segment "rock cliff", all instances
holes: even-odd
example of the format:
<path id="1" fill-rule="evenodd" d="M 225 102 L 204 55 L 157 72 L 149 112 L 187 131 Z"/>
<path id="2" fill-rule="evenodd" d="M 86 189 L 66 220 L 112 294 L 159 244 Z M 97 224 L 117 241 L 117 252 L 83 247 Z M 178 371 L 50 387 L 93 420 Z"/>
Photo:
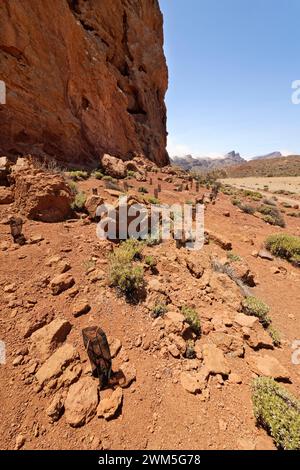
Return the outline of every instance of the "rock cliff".
<path id="1" fill-rule="evenodd" d="M 167 70 L 163 49 L 163 26 L 162 17 L 157 0 L 55 0 L 49 2 L 37 0 L 26 0 L 20 1 L 2 0 L 0 6 L 0 79 L 6 83 L 7 93 L 6 104 L 0 106 L 0 153 L 7 155 L 33 153 L 37 155 L 49 155 L 69 164 L 94 164 L 104 152 L 126 160 L 135 154 L 143 154 L 160 166 L 169 162 L 166 150 L 166 111 L 164 101 L 168 80 Z"/>

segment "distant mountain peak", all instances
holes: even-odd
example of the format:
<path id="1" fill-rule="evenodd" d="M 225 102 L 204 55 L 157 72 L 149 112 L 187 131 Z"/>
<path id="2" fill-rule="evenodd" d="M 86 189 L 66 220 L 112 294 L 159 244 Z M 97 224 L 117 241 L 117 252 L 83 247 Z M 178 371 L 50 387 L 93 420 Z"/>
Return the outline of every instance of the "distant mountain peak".
<path id="1" fill-rule="evenodd" d="M 183 157 L 174 156 L 171 160 L 172 163 L 181 167 L 186 170 L 204 171 L 208 171 L 212 170 L 216 168 L 221 168 L 234 165 L 242 163 L 246 161 L 240 156 L 241 155 L 233 150 L 226 154 L 226 155 L 214 158 L 208 157 L 194 157 L 191 155 L 187 155 Z"/>

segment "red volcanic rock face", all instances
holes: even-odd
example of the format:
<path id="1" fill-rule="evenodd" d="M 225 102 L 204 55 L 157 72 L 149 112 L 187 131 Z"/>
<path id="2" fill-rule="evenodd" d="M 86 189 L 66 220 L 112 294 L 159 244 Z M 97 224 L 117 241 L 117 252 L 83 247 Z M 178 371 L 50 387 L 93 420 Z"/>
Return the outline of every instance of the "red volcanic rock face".
<path id="1" fill-rule="evenodd" d="M 6 83 L 7 94 L 5 105 L 0 105 L 0 153 L 6 155 L 26 154 L 50 155 L 65 163 L 88 164 L 97 163 L 104 152 L 126 160 L 137 154 L 143 154 L 160 166 L 169 162 L 166 150 L 166 111 L 164 101 L 168 80 L 167 70 L 163 49 L 163 36 L 162 17 L 157 0 L 67 0 L 54 0 L 50 2 L 30 1 L 14 2 L 2 0 L 0 4 L 0 79 Z"/>

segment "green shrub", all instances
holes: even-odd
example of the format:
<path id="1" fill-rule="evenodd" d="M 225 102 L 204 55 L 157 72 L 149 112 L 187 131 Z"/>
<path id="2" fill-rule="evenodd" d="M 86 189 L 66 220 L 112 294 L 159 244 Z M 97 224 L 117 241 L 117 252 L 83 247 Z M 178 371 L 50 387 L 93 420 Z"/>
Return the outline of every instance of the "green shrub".
<path id="1" fill-rule="evenodd" d="M 246 197 L 250 197 L 252 200 L 257 201 L 262 199 L 263 197 L 261 193 L 256 191 L 247 190 L 243 190 L 243 195 Z"/>
<path id="2" fill-rule="evenodd" d="M 265 244 L 266 248 L 275 256 L 281 257 L 286 259 L 290 261 L 294 258 L 300 257 L 300 237 L 286 234 L 275 234 L 270 236 L 266 239 Z"/>
<path id="3" fill-rule="evenodd" d="M 237 198 L 233 198 L 232 200 L 231 198 L 231 202 L 234 206 L 238 206 L 238 208 L 241 204 L 241 200 Z"/>
<path id="4" fill-rule="evenodd" d="M 294 255 L 290 260 L 290 261 L 294 266 L 299 267 L 300 267 L 300 255 L 298 254 Z"/>
<path id="5" fill-rule="evenodd" d="M 166 305 L 164 304 L 157 304 L 152 308 L 151 313 L 152 318 L 157 318 L 165 315 L 166 312 L 167 314 L 168 309 Z"/>
<path id="6" fill-rule="evenodd" d="M 86 198 L 86 194 L 82 192 L 79 192 L 75 194 L 75 198 L 73 203 L 71 204 L 71 208 L 76 211 L 83 211 L 83 210 L 85 206 Z"/>
<path id="7" fill-rule="evenodd" d="M 227 256 L 228 260 L 233 261 L 231 262 L 236 262 L 241 261 L 241 257 L 237 254 L 232 251 L 228 251 L 230 252 L 227 252 Z"/>
<path id="8" fill-rule="evenodd" d="M 127 176 L 130 177 L 135 177 L 135 172 L 131 170 L 128 170 L 127 172 Z"/>
<path id="9" fill-rule="evenodd" d="M 240 209 L 245 213 L 252 215 L 255 213 L 256 209 L 252 206 L 247 204 L 241 203 L 239 206 Z"/>
<path id="10" fill-rule="evenodd" d="M 141 259 L 141 255 L 144 247 L 144 242 L 138 240 L 133 238 L 130 238 L 123 242 L 122 242 L 119 248 L 124 254 L 128 257 L 129 261 L 138 260 L 136 259 Z"/>
<path id="11" fill-rule="evenodd" d="M 268 332 L 273 342 L 273 345 L 277 347 L 279 347 L 281 344 L 281 338 L 279 332 L 271 325 L 269 325 L 267 329 Z"/>
<path id="12" fill-rule="evenodd" d="M 154 257 L 150 255 L 145 257 L 145 264 L 152 268 L 153 268 L 157 265 L 157 261 Z"/>
<path id="13" fill-rule="evenodd" d="M 96 171 L 93 171 L 91 176 L 99 180 L 101 180 L 104 176 L 102 172 L 98 170 L 94 170 Z"/>
<path id="14" fill-rule="evenodd" d="M 254 380 L 252 387 L 252 398 L 254 409 L 254 414 L 258 423 L 269 432 L 278 448 L 286 450 L 300 450 L 300 402 L 283 387 L 270 378 L 264 377 L 260 377 Z"/>
<path id="15" fill-rule="evenodd" d="M 109 175 L 106 175 L 102 177 L 102 180 L 107 181 L 111 181 L 111 182 L 115 181 L 114 178 Z"/>
<path id="16" fill-rule="evenodd" d="M 73 181 L 69 181 L 68 184 L 70 188 L 73 195 L 76 195 L 78 193 L 78 189 L 76 183 Z"/>
<path id="17" fill-rule="evenodd" d="M 144 285 L 143 270 L 141 266 L 136 266 L 133 262 L 138 252 L 131 243 L 124 242 L 117 248 L 114 251 L 109 258 L 109 278 L 110 284 L 116 287 L 120 292 L 128 297 L 132 296 L 137 291 Z"/>
<path id="18" fill-rule="evenodd" d="M 255 316 L 259 319 L 262 324 L 262 325 L 266 327 L 270 325 L 271 321 L 268 315 L 270 309 L 269 308 L 264 302 L 257 298 L 253 296 L 247 296 L 242 302 L 242 309 L 243 311 L 246 315 Z"/>
<path id="19" fill-rule="evenodd" d="M 143 187 L 139 187 L 138 190 L 138 192 L 145 194 L 149 193 L 148 192 L 148 189 L 142 186 Z"/>
<path id="20" fill-rule="evenodd" d="M 186 343 L 186 348 L 185 357 L 188 359 L 194 359 L 196 355 L 195 352 L 195 344 L 193 340 L 189 339 Z"/>
<path id="21" fill-rule="evenodd" d="M 258 210 L 262 215 L 263 213 L 263 220 L 267 223 L 278 226 L 283 227 L 285 227 L 285 222 L 280 211 L 275 207 L 267 205 L 261 205 L 258 209 Z"/>
<path id="22" fill-rule="evenodd" d="M 156 198 L 153 196 L 149 196 L 148 198 L 148 202 L 151 204 L 155 205 L 159 205 L 160 204 L 160 200 Z"/>
<path id="23" fill-rule="evenodd" d="M 186 321 L 190 326 L 194 332 L 198 335 L 201 333 L 201 324 L 200 319 L 196 310 L 190 307 L 186 306 L 181 306 L 181 311 L 184 316 Z"/>
<path id="24" fill-rule="evenodd" d="M 80 170 L 73 170 L 69 172 L 69 177 L 74 181 L 78 181 L 88 179 L 89 175 L 88 172 Z"/>

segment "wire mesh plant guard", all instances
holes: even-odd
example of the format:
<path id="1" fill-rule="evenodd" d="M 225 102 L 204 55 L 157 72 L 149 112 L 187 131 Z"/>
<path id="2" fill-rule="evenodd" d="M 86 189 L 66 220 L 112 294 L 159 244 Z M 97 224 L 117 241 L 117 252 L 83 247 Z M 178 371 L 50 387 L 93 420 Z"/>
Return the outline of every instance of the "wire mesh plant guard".
<path id="1" fill-rule="evenodd" d="M 92 370 L 92 374 L 98 376 L 99 380 L 100 390 L 107 385 L 110 379 L 112 366 L 111 356 L 107 338 L 104 332 L 101 328 L 94 326 L 88 327 L 82 330 L 83 341 L 91 364 Z"/>

